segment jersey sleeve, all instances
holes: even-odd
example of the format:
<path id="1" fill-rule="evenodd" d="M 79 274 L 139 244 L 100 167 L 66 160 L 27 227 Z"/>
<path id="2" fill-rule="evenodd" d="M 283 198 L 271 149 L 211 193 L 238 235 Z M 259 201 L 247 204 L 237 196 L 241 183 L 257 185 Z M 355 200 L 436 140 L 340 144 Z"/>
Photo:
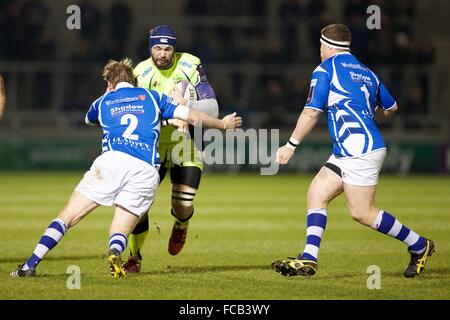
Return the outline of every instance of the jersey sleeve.
<path id="1" fill-rule="evenodd" d="M 328 73 L 319 66 L 313 73 L 311 77 L 311 81 L 310 86 L 308 97 L 304 108 L 309 108 L 317 110 L 321 112 L 326 111 L 330 87 L 330 81 Z"/>
<path id="2" fill-rule="evenodd" d="M 380 81 L 377 93 L 377 106 L 378 106 L 383 109 L 386 110 L 392 109 L 396 104 L 396 102 L 388 90 L 381 81 Z"/>
<path id="3" fill-rule="evenodd" d="M 92 103 L 87 113 L 86 112 L 85 122 L 88 124 L 98 124 L 99 122 L 99 106 L 101 101 L 104 96 L 102 96 L 100 97 Z"/>
<path id="4" fill-rule="evenodd" d="M 175 109 L 180 105 L 176 102 L 170 97 L 166 95 L 152 90 L 150 93 L 154 97 L 158 104 L 158 106 L 161 112 L 161 117 L 164 119 L 169 119 L 174 118 L 174 113 Z"/>

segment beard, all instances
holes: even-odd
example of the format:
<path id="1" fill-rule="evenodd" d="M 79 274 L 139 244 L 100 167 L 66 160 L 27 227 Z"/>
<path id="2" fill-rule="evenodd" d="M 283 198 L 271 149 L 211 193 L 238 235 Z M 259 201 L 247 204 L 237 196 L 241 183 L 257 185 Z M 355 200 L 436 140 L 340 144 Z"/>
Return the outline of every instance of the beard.
<path id="1" fill-rule="evenodd" d="M 168 59 L 156 59 L 156 58 L 152 56 L 152 59 L 155 65 L 160 69 L 167 69 L 171 67 L 172 65 L 172 58 Z"/>

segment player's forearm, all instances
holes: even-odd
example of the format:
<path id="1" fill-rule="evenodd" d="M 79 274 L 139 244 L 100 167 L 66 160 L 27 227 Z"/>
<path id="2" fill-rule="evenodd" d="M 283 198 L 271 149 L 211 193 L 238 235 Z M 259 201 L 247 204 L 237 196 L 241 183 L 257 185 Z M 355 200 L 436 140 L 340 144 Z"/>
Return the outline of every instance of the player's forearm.
<path id="1" fill-rule="evenodd" d="M 221 129 L 225 129 L 225 123 L 220 119 L 215 118 L 207 114 L 197 110 L 191 108 L 189 111 L 187 118 L 185 121 L 192 125 L 196 126 L 201 125 L 204 127 Z"/>
<path id="2" fill-rule="evenodd" d="M 0 75 L 0 120 L 3 116 L 4 110 L 6 103 L 6 96 L 4 86 L 3 78 Z"/>
<path id="3" fill-rule="evenodd" d="M 293 138 L 299 142 L 297 143 L 301 143 L 311 131 L 317 122 L 320 116 L 320 112 L 316 110 L 308 108 L 305 108 L 300 115 L 298 119 L 297 124 L 291 136 Z"/>
<path id="4" fill-rule="evenodd" d="M 218 118 L 219 112 L 218 104 L 216 99 L 203 99 L 205 100 L 194 101 L 191 108 L 205 113 L 215 118 Z"/>
<path id="5" fill-rule="evenodd" d="M 3 118 L 5 105 L 6 104 L 6 100 L 4 98 L 0 97 L 0 121 Z"/>
<path id="6" fill-rule="evenodd" d="M 4 95 L 4 81 L 2 76 L 0 74 L 0 94 Z"/>
<path id="7" fill-rule="evenodd" d="M 379 123 L 384 120 L 390 117 L 398 110 L 398 106 L 396 104 L 394 107 L 388 110 L 385 110 L 381 108 L 377 108 L 375 114 L 375 119 L 377 123 Z"/>

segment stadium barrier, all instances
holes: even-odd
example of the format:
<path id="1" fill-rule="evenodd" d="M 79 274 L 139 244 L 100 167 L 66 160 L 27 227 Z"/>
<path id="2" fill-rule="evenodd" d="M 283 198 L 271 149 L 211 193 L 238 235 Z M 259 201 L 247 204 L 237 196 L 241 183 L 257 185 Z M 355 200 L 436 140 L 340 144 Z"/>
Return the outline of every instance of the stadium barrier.
<path id="1" fill-rule="evenodd" d="M 97 140 L 87 136 L 86 138 L 60 138 L 54 139 L 28 138 L 8 140 L 0 139 L 0 170 L 87 170 L 95 157 L 101 153 L 101 145 L 100 136 Z M 388 145 L 388 153 L 383 166 L 383 171 L 398 174 L 421 173 L 450 173 L 450 146 L 439 142 L 424 142 L 416 143 L 399 141 Z M 279 172 L 300 172 L 305 173 L 317 171 L 329 157 L 331 152 L 331 145 L 328 141 L 320 140 L 315 141 L 311 140 L 304 142 L 296 152 L 295 156 L 287 166 L 280 167 Z M 249 140 L 243 144 L 236 144 L 233 151 L 235 159 L 240 156 L 240 162 L 245 164 L 236 164 L 237 160 L 232 164 L 225 160 L 220 164 L 209 164 L 205 170 L 212 172 L 259 172 L 261 168 L 270 166 L 260 162 L 249 164 L 250 152 L 255 152 L 254 146 L 249 146 Z M 276 156 L 272 154 L 272 160 Z"/>

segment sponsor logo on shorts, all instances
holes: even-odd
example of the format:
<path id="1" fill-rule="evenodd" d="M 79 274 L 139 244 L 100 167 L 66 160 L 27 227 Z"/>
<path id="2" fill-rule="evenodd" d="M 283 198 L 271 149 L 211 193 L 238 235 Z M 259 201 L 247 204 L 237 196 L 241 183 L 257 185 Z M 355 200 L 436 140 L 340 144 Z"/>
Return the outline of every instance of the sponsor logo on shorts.
<path id="1" fill-rule="evenodd" d="M 119 137 L 115 137 L 109 140 L 109 141 L 112 145 L 119 146 L 129 147 L 146 151 L 150 151 L 151 150 L 153 146 L 151 144 L 143 142 L 133 140 L 126 138 Z"/>

